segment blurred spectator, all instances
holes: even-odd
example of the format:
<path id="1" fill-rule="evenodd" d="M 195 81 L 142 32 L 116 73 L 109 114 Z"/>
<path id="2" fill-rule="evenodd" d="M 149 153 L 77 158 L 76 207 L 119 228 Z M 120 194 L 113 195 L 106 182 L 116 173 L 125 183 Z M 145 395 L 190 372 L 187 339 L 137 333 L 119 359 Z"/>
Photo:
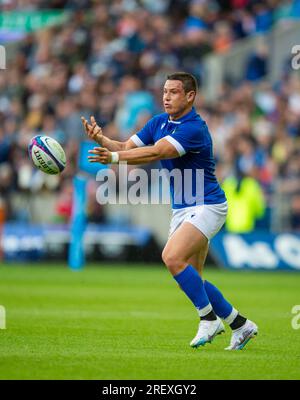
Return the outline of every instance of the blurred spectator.
<path id="1" fill-rule="evenodd" d="M 120 83 L 119 94 L 120 96 L 119 101 L 119 105 L 116 111 L 116 123 L 122 140 L 126 140 L 132 133 L 134 128 L 141 113 L 146 112 L 153 114 L 154 112 L 154 104 L 153 97 L 150 93 L 141 90 L 139 80 L 132 76 L 125 76 Z"/>
<path id="2" fill-rule="evenodd" d="M 11 167 L 8 163 L 1 163 L 0 166 L 0 224 L 11 217 L 13 212 L 11 205 L 12 184 L 13 180 L 13 173 Z"/>
<path id="3" fill-rule="evenodd" d="M 263 33 L 267 31 L 271 28 L 273 21 L 272 10 L 270 7 L 267 2 L 265 2 L 261 1 L 261 2 L 254 3 L 253 9 L 254 15 L 256 32 L 261 33 Z"/>
<path id="4" fill-rule="evenodd" d="M 65 180 L 63 184 L 56 203 L 56 214 L 55 218 L 56 222 L 63 223 L 69 223 L 72 215 L 72 205 L 73 189 L 73 185 L 71 180 L 69 181 Z"/>
<path id="5" fill-rule="evenodd" d="M 105 215 L 104 212 L 103 206 L 97 202 L 96 192 L 97 192 L 98 187 L 97 182 L 93 181 L 90 181 L 87 188 L 87 218 L 89 222 L 94 223 L 105 223 L 107 220 Z"/>
<path id="6" fill-rule="evenodd" d="M 267 73 L 268 64 L 268 53 L 266 45 L 265 45 L 261 43 L 257 48 L 256 52 L 250 55 L 248 61 L 247 60 L 245 79 L 249 80 L 250 81 L 255 81 L 259 80 L 264 77 Z"/>
<path id="7" fill-rule="evenodd" d="M 242 173 L 237 167 L 235 176 L 231 176 L 225 179 L 222 186 L 224 191 L 225 191 L 229 206 L 225 227 L 229 232 L 242 233 L 250 232 L 255 228 L 255 224 L 257 220 L 263 217 L 265 210 L 265 202 L 263 192 L 258 182 L 253 178 L 245 173 Z"/>
<path id="8" fill-rule="evenodd" d="M 213 42 L 213 48 L 215 52 L 222 53 L 227 52 L 231 47 L 233 40 L 233 34 L 231 28 L 229 24 L 224 22 L 217 22 L 215 26 L 215 36 Z"/>
<path id="9" fill-rule="evenodd" d="M 289 228 L 300 231 L 300 210 L 299 206 L 300 202 L 300 150 L 293 150 L 290 156 L 282 167 L 280 175 L 280 185 L 279 187 L 280 193 L 284 195 L 284 200 L 291 205 L 291 212 L 289 218 L 288 224 Z"/>

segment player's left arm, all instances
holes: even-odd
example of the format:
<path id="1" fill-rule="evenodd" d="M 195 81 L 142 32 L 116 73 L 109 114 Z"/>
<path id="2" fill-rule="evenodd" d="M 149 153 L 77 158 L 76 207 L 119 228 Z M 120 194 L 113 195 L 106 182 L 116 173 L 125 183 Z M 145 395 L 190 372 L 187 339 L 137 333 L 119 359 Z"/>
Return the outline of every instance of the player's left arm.
<path id="1" fill-rule="evenodd" d="M 128 150 L 115 152 L 110 152 L 107 148 L 96 147 L 88 152 L 94 154 L 88 157 L 90 162 L 99 162 L 103 164 L 107 164 L 115 162 L 117 156 L 118 162 L 125 161 L 131 165 L 136 165 L 148 163 L 158 160 L 166 159 L 170 159 L 179 157 L 180 155 L 176 148 L 168 140 L 164 139 L 160 139 L 155 145 L 136 148 Z"/>

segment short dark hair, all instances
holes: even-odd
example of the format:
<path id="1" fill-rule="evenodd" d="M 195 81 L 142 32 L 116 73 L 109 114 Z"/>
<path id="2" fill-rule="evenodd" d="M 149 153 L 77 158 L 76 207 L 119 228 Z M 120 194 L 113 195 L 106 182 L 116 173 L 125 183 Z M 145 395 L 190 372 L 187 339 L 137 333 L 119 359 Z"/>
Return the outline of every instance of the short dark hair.
<path id="1" fill-rule="evenodd" d="M 196 94 L 197 92 L 197 87 L 198 87 L 196 78 L 191 74 L 190 73 L 182 72 L 176 72 L 167 76 L 167 80 L 178 80 L 182 82 L 185 93 L 189 92 L 190 91 L 195 91 Z"/>

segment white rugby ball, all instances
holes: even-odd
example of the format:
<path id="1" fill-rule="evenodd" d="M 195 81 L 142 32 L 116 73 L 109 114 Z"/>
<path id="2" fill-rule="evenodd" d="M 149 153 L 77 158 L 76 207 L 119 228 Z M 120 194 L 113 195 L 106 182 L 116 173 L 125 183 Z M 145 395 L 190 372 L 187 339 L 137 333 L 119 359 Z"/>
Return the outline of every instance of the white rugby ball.
<path id="1" fill-rule="evenodd" d="M 58 174 L 63 171 L 66 165 L 66 156 L 64 151 L 61 145 L 54 139 L 50 137 L 46 136 L 39 135 L 32 138 L 28 146 L 29 155 L 34 165 L 38 168 L 45 173 L 53 175 L 54 174 Z"/>

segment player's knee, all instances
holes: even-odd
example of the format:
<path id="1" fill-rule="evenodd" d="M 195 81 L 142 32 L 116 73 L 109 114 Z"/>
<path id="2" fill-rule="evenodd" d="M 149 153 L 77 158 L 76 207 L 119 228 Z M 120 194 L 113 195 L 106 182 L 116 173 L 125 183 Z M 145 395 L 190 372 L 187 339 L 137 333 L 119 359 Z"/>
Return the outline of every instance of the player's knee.
<path id="1" fill-rule="evenodd" d="M 180 272 L 182 269 L 184 265 L 184 261 L 179 258 L 176 254 L 168 252 L 169 251 L 163 251 L 162 255 L 162 259 L 164 263 L 170 272 L 174 275 Z"/>

